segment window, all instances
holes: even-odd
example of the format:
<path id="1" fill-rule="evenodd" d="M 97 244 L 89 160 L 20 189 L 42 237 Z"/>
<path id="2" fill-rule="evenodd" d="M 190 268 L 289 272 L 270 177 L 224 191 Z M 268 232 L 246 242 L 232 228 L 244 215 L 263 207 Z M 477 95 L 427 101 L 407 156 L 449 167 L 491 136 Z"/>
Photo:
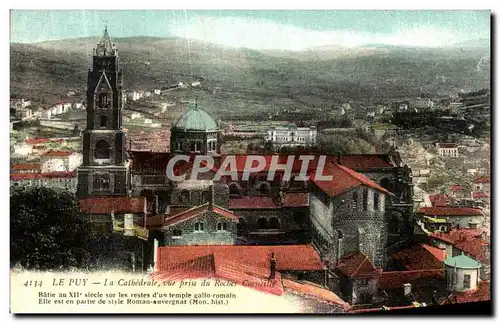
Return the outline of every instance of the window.
<path id="1" fill-rule="evenodd" d="M 279 221 L 276 217 L 272 217 L 269 222 L 269 228 L 272 229 L 279 229 L 280 225 Z"/>
<path id="2" fill-rule="evenodd" d="M 182 231 L 178 229 L 174 229 L 176 230 L 173 230 L 172 237 L 176 238 L 177 236 L 177 238 L 182 236 Z"/>
<path id="3" fill-rule="evenodd" d="M 236 183 L 232 183 L 230 184 L 229 185 L 229 193 L 231 197 L 237 196 L 241 196 L 241 192 L 239 187 Z"/>
<path id="4" fill-rule="evenodd" d="M 227 231 L 227 223 L 217 223 L 217 231 Z"/>
<path id="5" fill-rule="evenodd" d="M 104 140 L 100 140 L 96 143 L 94 155 L 96 159 L 109 159 L 111 154 L 110 147 L 108 143 Z"/>
<path id="6" fill-rule="evenodd" d="M 197 232 L 203 232 L 204 230 L 204 223 L 200 222 L 196 222 L 194 225 L 194 231 Z"/>
<path id="7" fill-rule="evenodd" d="M 262 183 L 259 187 L 259 194 L 262 195 L 268 195 L 270 194 L 270 190 L 269 185 L 268 183 Z"/>
<path id="8" fill-rule="evenodd" d="M 358 194 L 357 191 L 353 191 L 352 194 L 352 208 L 354 209 L 358 208 L 357 207 Z"/>
<path id="9" fill-rule="evenodd" d="M 211 191 L 210 191 L 207 190 L 202 192 L 202 197 L 203 203 L 208 202 L 210 202 L 211 198 Z"/>
<path id="10" fill-rule="evenodd" d="M 363 210 L 367 211 L 368 209 L 368 189 L 364 189 L 363 194 Z"/>
<path id="11" fill-rule="evenodd" d="M 336 230 L 337 234 L 337 238 L 340 240 L 341 239 L 343 239 L 343 232 L 339 230 Z"/>
<path id="12" fill-rule="evenodd" d="M 107 117 L 105 115 L 101 115 L 99 119 L 99 125 L 101 128 L 105 128 L 107 125 Z"/>
<path id="13" fill-rule="evenodd" d="M 463 284 L 463 288 L 466 289 L 470 289 L 471 285 L 471 275 L 466 274 L 464 275 Z"/>
<path id="14" fill-rule="evenodd" d="M 182 203 L 189 203 L 190 198 L 190 194 L 189 191 L 185 190 L 182 190 L 180 195 L 180 199 Z"/>
<path id="15" fill-rule="evenodd" d="M 377 192 L 375 192 L 374 195 L 374 208 L 375 210 L 379 210 L 380 206 L 380 194 Z"/>
<path id="16" fill-rule="evenodd" d="M 103 174 L 101 175 L 96 175 L 93 180 L 93 189 L 96 191 L 105 191 L 109 190 L 110 186 L 109 174 Z"/>
<path id="17" fill-rule="evenodd" d="M 266 229 L 267 227 L 267 220 L 264 218 L 259 218 L 259 220 L 257 222 L 260 230 L 261 229 Z"/>
<path id="18" fill-rule="evenodd" d="M 100 108 L 104 108 L 108 103 L 108 97 L 107 93 L 100 93 L 99 95 L 99 99 L 98 104 Z"/>
<path id="19" fill-rule="evenodd" d="M 179 142 L 177 142 L 176 145 L 177 148 L 176 149 L 177 151 L 181 151 L 182 149 L 182 144 Z"/>

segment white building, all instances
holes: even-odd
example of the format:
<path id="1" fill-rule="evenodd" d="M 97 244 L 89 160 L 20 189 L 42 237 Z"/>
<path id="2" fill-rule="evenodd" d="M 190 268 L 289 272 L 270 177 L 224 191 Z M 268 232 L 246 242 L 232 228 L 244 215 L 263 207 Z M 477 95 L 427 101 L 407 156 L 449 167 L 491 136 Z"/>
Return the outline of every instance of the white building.
<path id="1" fill-rule="evenodd" d="M 49 159 L 42 164 L 42 173 L 61 172 L 66 170 L 65 167 L 64 161 L 61 159 Z"/>
<path id="2" fill-rule="evenodd" d="M 64 165 L 64 171 L 73 171 L 82 164 L 83 160 L 83 155 L 80 153 L 69 151 L 57 151 L 51 150 L 47 152 L 42 156 L 43 163 L 50 160 L 58 159 L 62 161 Z"/>
<path id="3" fill-rule="evenodd" d="M 265 136 L 265 141 L 272 143 L 274 147 L 278 148 L 285 147 L 295 147 L 302 146 L 307 147 L 316 145 L 317 134 L 317 130 L 315 126 L 307 127 L 298 127 L 294 124 L 290 124 L 292 125 L 274 127 L 268 130 Z"/>
<path id="4" fill-rule="evenodd" d="M 448 257 L 444 262 L 447 287 L 447 290 L 457 292 L 473 291 L 477 289 L 479 284 L 481 264 L 475 260 L 464 255 L 461 255 L 453 257 Z"/>
<path id="5" fill-rule="evenodd" d="M 76 171 L 71 172 L 67 172 L 40 173 L 14 174 L 10 174 L 10 185 L 13 187 L 46 187 L 54 189 L 60 189 L 69 191 L 75 194 L 77 187 L 77 176 Z"/>
<path id="6" fill-rule="evenodd" d="M 11 98 L 10 101 L 10 107 L 16 109 L 22 109 L 27 107 L 31 105 L 31 101 L 23 99 L 17 99 Z"/>
<path id="7" fill-rule="evenodd" d="M 436 144 L 439 156 L 444 157 L 457 157 L 459 156 L 458 152 L 458 148 L 457 144 L 451 143 L 440 143 Z"/>
<path id="8" fill-rule="evenodd" d="M 25 157 L 29 156 L 33 154 L 33 148 L 31 145 L 24 143 L 20 144 L 18 144 L 14 145 L 14 150 L 13 157 Z"/>
<path id="9" fill-rule="evenodd" d="M 138 112 L 133 112 L 130 117 L 131 120 L 138 119 L 142 118 L 142 114 L 141 114 Z"/>
<path id="10" fill-rule="evenodd" d="M 161 93 L 161 89 L 154 89 L 154 94 L 157 95 L 161 95 L 162 91 Z"/>

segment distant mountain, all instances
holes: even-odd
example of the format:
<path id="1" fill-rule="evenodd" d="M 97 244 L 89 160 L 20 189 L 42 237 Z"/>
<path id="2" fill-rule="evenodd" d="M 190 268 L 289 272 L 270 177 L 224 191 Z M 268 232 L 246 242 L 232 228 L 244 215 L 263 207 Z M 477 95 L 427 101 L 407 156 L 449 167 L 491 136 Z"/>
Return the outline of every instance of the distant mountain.
<path id="1" fill-rule="evenodd" d="M 224 113 L 256 113 L 257 109 L 273 109 L 277 106 L 303 107 L 309 109 L 322 109 L 349 100 L 371 102 L 397 97 L 418 96 L 423 92 L 433 95 L 457 90 L 489 87 L 489 70 L 477 67 L 485 53 L 478 50 L 436 49 L 367 46 L 355 48 L 323 47 L 296 52 L 292 51 L 262 51 L 245 48 L 233 48 L 181 38 L 130 37 L 114 39 L 124 71 L 124 89 L 149 89 L 174 84 L 180 81 L 189 82 L 196 80 L 203 80 L 200 91 L 205 91 L 204 99 L 208 108 Z M 80 38 L 31 44 L 11 44 L 10 52 L 11 64 L 11 94 L 49 101 L 62 98 L 70 87 L 85 91 L 87 71 L 90 66 L 92 50 L 99 38 Z M 211 95 L 215 86 L 224 90 L 216 96 Z M 235 105 L 246 109 L 234 109 Z"/>

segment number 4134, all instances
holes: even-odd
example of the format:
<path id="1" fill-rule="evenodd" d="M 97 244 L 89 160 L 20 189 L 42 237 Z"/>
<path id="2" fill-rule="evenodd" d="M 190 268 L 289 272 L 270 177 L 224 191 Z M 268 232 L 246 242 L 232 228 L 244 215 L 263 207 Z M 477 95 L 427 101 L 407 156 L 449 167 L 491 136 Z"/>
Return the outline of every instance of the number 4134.
<path id="1" fill-rule="evenodd" d="M 30 280 L 26 281 L 23 285 L 26 287 L 42 287 L 42 281 L 35 281 Z"/>

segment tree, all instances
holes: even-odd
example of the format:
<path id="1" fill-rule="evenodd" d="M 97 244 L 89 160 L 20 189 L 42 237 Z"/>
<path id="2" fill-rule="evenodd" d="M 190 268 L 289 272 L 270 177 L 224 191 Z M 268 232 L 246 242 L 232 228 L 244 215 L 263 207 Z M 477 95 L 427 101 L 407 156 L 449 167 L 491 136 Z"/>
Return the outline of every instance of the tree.
<path id="1" fill-rule="evenodd" d="M 11 267 L 18 265 L 27 269 L 45 270 L 56 269 L 60 270 L 77 267 L 81 268 L 87 266 L 90 260 L 89 246 L 91 239 L 90 223 L 87 215 L 80 212 L 77 205 L 75 196 L 66 192 L 59 192 L 46 188 L 33 188 L 18 190 L 11 193 L 10 213 L 11 257 L 10 261 Z"/>

